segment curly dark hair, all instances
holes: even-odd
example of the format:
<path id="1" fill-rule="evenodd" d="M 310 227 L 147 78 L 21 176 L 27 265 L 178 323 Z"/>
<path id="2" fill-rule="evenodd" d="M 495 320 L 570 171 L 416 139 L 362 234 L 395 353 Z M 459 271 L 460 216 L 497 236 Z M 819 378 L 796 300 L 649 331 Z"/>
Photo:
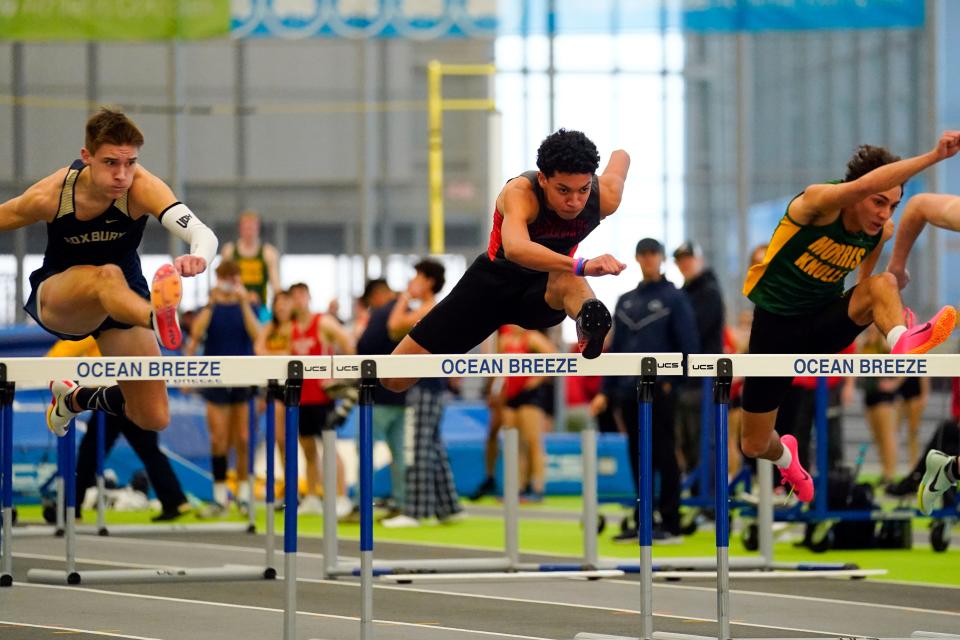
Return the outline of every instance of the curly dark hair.
<path id="1" fill-rule="evenodd" d="M 435 260 L 427 258 L 420 261 L 414 267 L 415 271 L 422 274 L 427 278 L 433 280 L 432 291 L 435 295 L 442 290 L 445 283 L 445 268 L 443 264 Z"/>
<path id="2" fill-rule="evenodd" d="M 537 167 L 548 179 L 558 172 L 573 174 L 594 174 L 598 168 L 600 157 L 595 144 L 580 131 L 568 130 L 562 128 L 544 139 L 537 152 Z"/>
<path id="3" fill-rule="evenodd" d="M 860 145 L 848 162 L 844 181 L 849 183 L 882 166 L 902 159 L 883 147 L 865 144 Z"/>

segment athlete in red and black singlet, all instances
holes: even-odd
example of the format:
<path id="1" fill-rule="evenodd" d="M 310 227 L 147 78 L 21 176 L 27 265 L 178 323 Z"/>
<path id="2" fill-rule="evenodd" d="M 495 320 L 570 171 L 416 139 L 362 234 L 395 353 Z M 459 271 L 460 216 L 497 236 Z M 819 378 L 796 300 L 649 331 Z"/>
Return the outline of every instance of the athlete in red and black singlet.
<path id="1" fill-rule="evenodd" d="M 544 329 L 559 324 L 566 316 L 566 311 L 551 308 L 544 299 L 549 273 L 524 267 L 507 259 L 503 251 L 501 229 L 504 217 L 500 210 L 495 210 L 493 227 L 487 251 L 477 257 L 451 292 L 425 317 L 415 326 L 409 335 L 418 344 L 432 354 L 462 354 L 473 348 L 504 324 L 515 324 L 527 329 Z M 527 225 L 530 240 L 558 253 L 572 256 L 579 244 L 601 222 L 600 191 L 597 175 L 593 176 L 590 194 L 584 209 L 573 219 L 564 219 L 547 206 L 545 196 L 538 182 L 538 171 L 528 171 L 520 175 L 529 181 L 540 205 L 535 219 Z"/>
<path id="2" fill-rule="evenodd" d="M 529 239 L 558 253 L 572 256 L 576 251 L 578 245 L 601 222 L 599 188 L 597 176 L 593 176 L 590 196 L 583 211 L 574 219 L 564 219 L 547 206 L 543 191 L 537 180 L 538 171 L 527 171 L 518 176 L 525 178 L 530 182 L 539 203 L 539 214 L 528 226 Z M 501 229 L 504 217 L 500 211 L 495 208 L 493 225 L 487 251 L 487 257 L 492 261 L 505 263 L 531 273 L 540 273 L 506 260 L 502 244 Z"/>

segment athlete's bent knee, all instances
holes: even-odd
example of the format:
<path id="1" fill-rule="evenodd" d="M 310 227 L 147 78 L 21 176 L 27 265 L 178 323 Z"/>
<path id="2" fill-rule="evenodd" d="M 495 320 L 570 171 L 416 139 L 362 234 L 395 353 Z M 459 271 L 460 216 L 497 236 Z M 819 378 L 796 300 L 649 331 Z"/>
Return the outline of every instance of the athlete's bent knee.
<path id="1" fill-rule="evenodd" d="M 876 298 L 880 295 L 892 293 L 896 294 L 900 291 L 897 281 L 896 276 L 889 272 L 884 272 L 871 276 L 869 280 L 872 297 Z"/>
<path id="2" fill-rule="evenodd" d="M 135 424 L 142 429 L 150 431 L 162 431 L 169 425 L 169 410 L 167 406 L 157 407 L 153 407 L 141 410 L 133 410 L 128 404 L 127 409 L 127 417 Z"/>
<path id="3" fill-rule="evenodd" d="M 740 447 L 743 454 L 750 458 L 759 458 L 766 452 L 769 445 L 769 437 L 766 436 L 762 438 L 742 436 L 740 442 Z"/>
<path id="4" fill-rule="evenodd" d="M 118 281 L 125 281 L 125 278 L 122 269 L 118 266 L 114 264 L 107 264 L 97 267 L 96 274 L 97 283 L 103 286 L 107 283 L 114 283 Z"/>

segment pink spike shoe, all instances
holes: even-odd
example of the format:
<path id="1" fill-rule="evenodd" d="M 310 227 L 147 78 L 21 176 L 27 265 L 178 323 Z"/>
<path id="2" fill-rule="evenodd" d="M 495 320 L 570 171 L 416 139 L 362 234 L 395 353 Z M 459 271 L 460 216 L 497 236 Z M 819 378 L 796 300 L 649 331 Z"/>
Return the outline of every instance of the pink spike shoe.
<path id="1" fill-rule="evenodd" d="M 164 264 L 158 269 L 153 278 L 151 289 L 151 302 L 153 309 L 153 328 L 161 345 L 165 348 L 171 350 L 177 349 L 182 341 L 182 335 L 177 315 L 177 311 L 182 295 L 182 290 L 180 276 L 172 264 Z"/>
<path id="2" fill-rule="evenodd" d="M 797 439 L 790 434 L 780 437 L 781 444 L 790 451 L 792 458 L 790 465 L 785 468 L 777 466 L 782 476 L 781 484 L 789 484 L 800 502 L 812 502 L 814 495 L 814 485 L 811 477 L 802 466 L 799 459 Z"/>
<path id="3" fill-rule="evenodd" d="M 940 310 L 930 321 L 920 325 L 915 325 L 907 330 L 899 339 L 891 350 L 891 354 L 921 354 L 926 353 L 949 338 L 956 324 L 956 310 L 953 306 L 947 305 Z"/>

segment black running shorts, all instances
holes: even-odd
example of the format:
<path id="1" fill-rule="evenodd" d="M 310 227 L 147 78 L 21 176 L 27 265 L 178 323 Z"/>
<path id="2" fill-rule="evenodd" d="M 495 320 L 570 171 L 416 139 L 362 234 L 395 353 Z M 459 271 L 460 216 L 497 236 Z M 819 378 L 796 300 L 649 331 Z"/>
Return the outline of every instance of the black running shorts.
<path id="1" fill-rule="evenodd" d="M 334 409 L 334 402 L 321 404 L 301 404 L 299 408 L 299 430 L 298 432 L 300 436 L 319 436 L 321 432 L 328 429 L 328 421 L 330 412 Z"/>
<path id="2" fill-rule="evenodd" d="M 866 327 L 858 325 L 848 316 L 849 304 L 853 291 L 852 287 L 844 296 L 813 312 L 794 316 L 785 316 L 769 312 L 757 307 L 754 312 L 748 352 L 752 354 L 835 354 L 848 347 Z M 778 409 L 792 382 L 792 378 L 749 377 L 744 380 L 742 409 L 756 414 Z"/>
<path id="3" fill-rule="evenodd" d="M 486 254 L 481 254 L 467 270 L 451 292 L 428 313 L 410 332 L 410 337 L 431 354 L 463 354 L 474 348 L 502 325 L 515 324 L 528 329 L 542 329 L 557 325 L 566 317 L 565 311 L 551 308 L 544 300 L 548 277 L 548 272 L 533 272 L 510 263 L 491 261 Z"/>

